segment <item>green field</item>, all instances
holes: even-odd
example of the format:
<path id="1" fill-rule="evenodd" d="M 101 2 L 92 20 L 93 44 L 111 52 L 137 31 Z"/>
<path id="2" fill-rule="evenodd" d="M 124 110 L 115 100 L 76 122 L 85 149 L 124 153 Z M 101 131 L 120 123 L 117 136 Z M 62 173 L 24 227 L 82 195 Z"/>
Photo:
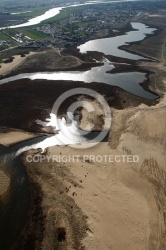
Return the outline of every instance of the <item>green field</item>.
<path id="1" fill-rule="evenodd" d="M 14 30 L 16 30 L 16 31 L 23 34 L 24 35 L 29 37 L 34 40 L 39 40 L 43 39 L 47 37 L 47 35 L 39 31 L 29 28 L 19 28 Z"/>
<path id="2" fill-rule="evenodd" d="M 76 6 L 78 7 L 74 7 L 62 9 L 60 13 L 54 17 L 53 17 L 42 22 L 42 24 L 45 23 L 52 23 L 68 18 L 74 13 L 79 11 L 80 10 L 81 10 L 87 7 L 88 6 Z"/>
<path id="3" fill-rule="evenodd" d="M 47 7 L 43 8 L 37 8 L 32 10 L 32 12 L 21 13 L 16 15 L 17 16 L 21 16 L 29 18 L 31 18 L 39 16 L 43 14 L 50 9 Z"/>
<path id="4" fill-rule="evenodd" d="M 0 40 L 11 40 L 11 38 L 2 32 L 0 32 Z"/>
<path id="5" fill-rule="evenodd" d="M 4 6 L 6 4 L 4 2 L 0 2 L 0 7 Z"/>
<path id="6" fill-rule="evenodd" d="M 11 42 L 11 46 L 16 46 L 17 44 L 13 39 L 2 31 L 0 31 L 0 40 L 10 40 Z"/>

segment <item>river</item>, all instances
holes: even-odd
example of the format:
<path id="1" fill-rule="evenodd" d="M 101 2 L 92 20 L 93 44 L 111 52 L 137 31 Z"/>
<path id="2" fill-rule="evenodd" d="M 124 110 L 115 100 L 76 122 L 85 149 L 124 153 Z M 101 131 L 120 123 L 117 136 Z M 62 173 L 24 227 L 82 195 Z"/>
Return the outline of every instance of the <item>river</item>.
<path id="1" fill-rule="evenodd" d="M 137 1 L 141 1 L 139 0 L 118 0 L 116 1 L 89 1 L 82 4 L 65 5 L 67 6 L 53 8 L 45 12 L 45 13 L 41 15 L 28 20 L 27 22 L 21 24 L 9 26 L 7 27 L 1 27 L 0 30 L 8 28 L 18 28 L 30 26 L 36 25 L 44 21 L 53 17 L 54 17 L 60 13 L 62 9 L 74 7 L 87 5 L 100 4 L 106 4 L 110 3 L 112 4 L 120 2 L 130 2 L 130 1 L 134 2 Z M 15 14 L 14 12 L 13 14 Z"/>

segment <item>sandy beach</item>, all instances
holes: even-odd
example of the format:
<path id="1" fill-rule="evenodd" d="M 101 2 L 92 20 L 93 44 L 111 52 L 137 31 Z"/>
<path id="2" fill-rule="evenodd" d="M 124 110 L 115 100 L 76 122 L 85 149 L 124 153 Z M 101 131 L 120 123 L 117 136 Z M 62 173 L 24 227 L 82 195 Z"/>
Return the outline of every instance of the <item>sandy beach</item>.
<path id="1" fill-rule="evenodd" d="M 12 145 L 20 142 L 23 141 L 39 136 L 36 134 L 20 131 L 10 131 L 12 132 L 8 132 L 6 133 L 0 132 L 0 144 L 4 145 L 4 146 L 8 147 Z"/>

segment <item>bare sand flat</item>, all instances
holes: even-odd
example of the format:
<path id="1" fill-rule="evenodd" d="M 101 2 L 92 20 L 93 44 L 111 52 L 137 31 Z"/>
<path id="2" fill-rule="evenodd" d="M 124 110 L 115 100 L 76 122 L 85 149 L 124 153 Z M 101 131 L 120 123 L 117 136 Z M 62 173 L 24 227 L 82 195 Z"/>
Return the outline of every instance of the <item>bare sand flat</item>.
<path id="1" fill-rule="evenodd" d="M 139 249 L 143 250 L 152 249 L 162 249 L 156 247 L 162 243 L 162 234 L 165 227 L 164 220 L 164 213 L 165 207 L 160 201 L 160 195 L 162 195 L 162 191 L 166 189 L 164 172 L 166 171 L 165 167 L 166 157 L 164 153 L 166 144 L 165 139 L 166 126 L 165 121 L 166 110 L 165 105 L 165 99 L 163 99 L 159 105 L 150 108 L 146 106 L 120 111 L 113 111 L 113 124 L 111 130 L 110 143 L 100 143 L 98 146 L 83 150 L 79 150 L 68 147 L 55 147 L 49 148 L 48 155 L 65 155 L 69 157 L 75 155 L 80 155 L 78 162 L 63 163 L 72 174 L 73 178 L 79 183 L 81 187 L 77 187 L 73 186 L 67 194 L 73 198 L 73 192 L 75 192 L 74 199 L 78 206 L 88 218 L 88 224 L 87 235 L 83 241 L 85 245 L 85 249 L 113 249 L 117 250 L 121 249 L 130 250 Z M 84 155 L 91 157 L 91 155 L 95 156 L 110 155 L 139 155 L 139 160 L 137 163 L 121 162 L 95 162 L 91 161 L 83 162 Z M 65 178 L 64 182 L 66 186 L 71 185 Z M 165 196 L 162 196 L 163 200 L 165 200 Z M 52 173 L 52 181 L 54 176 Z M 159 186 L 163 183 L 162 187 Z"/>
<path id="2" fill-rule="evenodd" d="M 80 184 L 82 186 L 77 188 L 73 187 L 70 190 L 69 195 L 73 196 L 73 192 L 75 192 L 74 200 L 88 218 L 88 224 L 87 235 L 83 241 L 85 245 L 86 249 L 143 249 L 147 249 L 147 235 L 149 228 L 149 209 L 146 197 L 132 186 L 125 183 L 122 179 L 122 175 L 121 170 L 127 167 L 129 168 L 128 164 L 121 163 L 119 164 L 103 162 L 82 162 L 80 158 L 80 162 L 76 163 L 65 164 L 70 170 L 73 175 Z M 115 150 L 111 150 L 107 143 L 102 143 L 94 149 L 88 150 L 88 155 L 115 155 L 116 151 Z M 73 150 L 74 149 L 64 148 L 62 153 L 70 156 L 79 154 L 83 155 L 87 155 L 87 150 L 83 151 Z M 62 150 L 58 148 L 53 149 L 53 148 L 48 151 L 52 154 L 58 154 Z M 133 177 L 136 177 L 139 182 L 139 178 L 133 171 Z M 153 208 L 157 211 L 155 203 Z M 129 173 L 132 175 L 132 170 L 130 169 Z M 145 183 L 145 187 L 149 186 Z M 69 185 L 66 181 L 67 187 Z"/>
<path id="3" fill-rule="evenodd" d="M 26 58 L 31 56 L 32 55 L 36 54 L 36 52 L 31 52 L 27 55 L 24 56 L 26 57 L 22 57 L 19 55 L 15 55 L 13 61 L 9 63 L 1 63 L 0 66 L 1 64 L 0 71 L 0 75 L 6 75 L 10 73 L 11 71 L 20 66 L 23 62 L 24 60 L 25 62 Z"/>
<path id="4" fill-rule="evenodd" d="M 13 144 L 19 143 L 19 142 L 27 140 L 32 138 L 37 137 L 37 135 L 32 133 L 17 131 L 10 131 L 12 132 L 8 132 L 6 133 L 0 132 L 0 144 L 4 145 L 5 146 L 11 146 Z"/>
<path id="5" fill-rule="evenodd" d="M 165 249 L 166 243 L 164 234 L 166 226 L 164 218 L 166 199 L 166 182 L 165 165 L 166 159 L 165 152 L 166 144 L 165 137 L 166 125 L 165 121 L 166 111 L 166 100 L 164 96 L 157 105 L 150 107 L 144 104 L 133 108 L 127 108 L 124 110 L 116 110 L 112 109 L 112 123 L 109 138 L 109 142 L 101 142 L 97 146 L 82 150 L 68 146 L 58 147 L 50 147 L 43 156 L 52 157 L 49 161 L 46 159 L 41 163 L 29 163 L 24 159 L 29 174 L 32 179 L 40 185 L 43 195 L 42 206 L 45 217 L 45 232 L 43 240 L 41 244 L 42 249 L 46 249 L 57 241 L 53 236 L 61 227 L 65 232 L 66 237 L 65 241 L 56 243 L 60 249 L 78 249 L 78 238 L 86 249 L 91 250 L 95 249 L 99 250 L 104 249 L 123 250 L 154 250 Z M 109 154 L 112 157 L 124 155 L 126 156 L 135 155 L 139 158 L 138 162 L 130 162 L 126 160 L 118 162 L 106 160 L 102 157 Z M 81 123 L 86 127 L 86 122 L 89 122 L 89 118 L 83 110 L 85 120 Z M 97 124 L 98 116 L 94 116 L 90 118 Z M 98 113 L 100 115 L 100 109 L 95 102 L 95 107 L 99 108 Z M 37 153 L 32 151 L 27 153 L 34 155 Z M 52 218 L 54 218 L 55 223 L 52 227 Z M 57 157 L 61 158 L 58 162 Z M 74 234 L 76 229 L 77 236 Z M 79 230 L 76 228 L 79 224 Z"/>

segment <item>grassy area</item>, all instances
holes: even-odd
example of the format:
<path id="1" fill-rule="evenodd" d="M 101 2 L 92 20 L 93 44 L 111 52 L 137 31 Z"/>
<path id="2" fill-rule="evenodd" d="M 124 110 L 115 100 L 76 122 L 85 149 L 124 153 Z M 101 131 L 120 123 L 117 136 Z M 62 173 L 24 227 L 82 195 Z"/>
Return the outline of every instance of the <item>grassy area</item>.
<path id="1" fill-rule="evenodd" d="M 2 31 L 0 31 L 0 40 L 9 40 L 11 42 L 11 46 L 16 46 L 17 44 L 13 39 Z"/>
<path id="2" fill-rule="evenodd" d="M 0 7 L 4 6 L 5 4 L 5 2 L 1 1 L 0 3 Z"/>
<path id="3" fill-rule="evenodd" d="M 62 20 L 70 17 L 71 15 L 71 11 L 67 9 L 62 10 L 58 15 L 57 15 L 49 19 L 43 21 L 42 24 L 45 23 L 54 23 L 54 22 Z"/>
<path id="4" fill-rule="evenodd" d="M 29 49 L 25 50 L 24 48 L 24 50 L 20 48 L 16 48 L 12 49 L 9 50 L 5 51 L 4 51 L 0 53 L 0 64 L 4 58 L 10 58 L 15 55 L 21 55 L 23 53 L 28 53 L 30 50 Z"/>
<path id="5" fill-rule="evenodd" d="M 9 58 L 15 55 L 18 55 L 27 54 L 31 51 L 42 51 L 42 49 L 38 49 L 26 48 L 13 48 L 15 49 L 10 49 L 6 51 L 1 52 L 0 55 L 0 64 L 4 58 Z"/>
<path id="6" fill-rule="evenodd" d="M 23 34 L 24 35 L 29 37 L 34 40 L 40 40 L 47 37 L 47 35 L 39 31 L 31 29 L 32 28 L 18 28 L 20 29 L 15 29 L 16 31 Z"/>
<path id="7" fill-rule="evenodd" d="M 42 22 L 42 24 L 45 23 L 52 23 L 68 18 L 74 13 L 79 11 L 80 10 L 85 9 L 83 8 L 87 8 L 87 6 L 76 6 L 78 7 L 65 8 L 61 10 L 59 14 L 53 17 Z"/>
<path id="8" fill-rule="evenodd" d="M 10 40 L 12 39 L 1 31 L 0 34 L 0 40 Z"/>
<path id="9" fill-rule="evenodd" d="M 14 16 L 21 16 L 29 18 L 31 18 L 39 16 L 43 14 L 50 9 L 47 7 L 43 8 L 37 8 L 32 10 L 32 12 L 21 13 Z"/>

